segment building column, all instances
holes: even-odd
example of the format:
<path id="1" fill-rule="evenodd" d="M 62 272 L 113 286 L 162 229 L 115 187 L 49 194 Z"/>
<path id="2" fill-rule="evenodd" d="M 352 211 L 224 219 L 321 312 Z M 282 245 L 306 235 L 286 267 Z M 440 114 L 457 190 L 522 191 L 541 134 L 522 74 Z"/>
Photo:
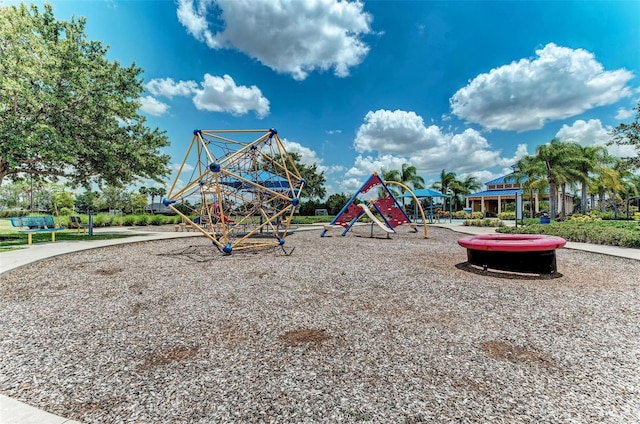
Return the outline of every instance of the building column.
<path id="1" fill-rule="evenodd" d="M 501 212 L 501 197 L 499 194 L 497 197 L 498 206 L 497 211 L 498 214 L 502 213 Z"/>
<path id="2" fill-rule="evenodd" d="M 481 196 L 481 211 L 484 217 L 485 211 L 485 203 L 484 196 Z"/>
<path id="3" fill-rule="evenodd" d="M 534 209 L 535 213 L 539 213 L 539 199 L 537 191 L 534 196 L 534 201 L 535 207 Z"/>

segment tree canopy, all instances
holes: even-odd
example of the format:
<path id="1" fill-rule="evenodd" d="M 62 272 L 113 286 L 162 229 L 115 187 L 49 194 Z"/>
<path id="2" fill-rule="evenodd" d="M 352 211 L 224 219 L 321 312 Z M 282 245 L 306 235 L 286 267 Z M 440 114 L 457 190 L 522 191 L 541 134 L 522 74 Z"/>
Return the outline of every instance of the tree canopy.
<path id="1" fill-rule="evenodd" d="M 163 131 L 146 127 L 144 117 L 138 114 L 139 99 L 143 89 L 141 74 L 143 70 L 134 65 L 126 67 L 106 59 L 107 48 L 101 42 L 86 40 L 84 18 L 61 21 L 55 19 L 51 5 L 45 4 L 42 13 L 35 4 L 28 6 L 0 6 L 0 151 L 0 186 L 5 177 L 14 180 L 28 174 L 50 179 L 65 177 L 75 184 L 106 183 L 118 185 L 129 183 L 140 177 L 158 180 L 168 173 L 169 156 L 159 150 L 170 143 Z"/>
<path id="2" fill-rule="evenodd" d="M 633 145 L 636 151 L 636 156 L 624 158 L 624 162 L 634 168 L 640 168 L 640 100 L 634 109 L 636 112 L 635 120 L 629 124 L 621 123 L 616 127 L 612 131 L 613 138 L 612 143 L 620 145 Z"/>
<path id="3" fill-rule="evenodd" d="M 316 163 L 309 165 L 303 164 L 301 161 L 301 156 L 295 152 L 289 152 L 289 154 L 299 172 L 306 182 L 302 192 L 302 198 L 313 199 L 322 199 L 326 194 L 326 190 L 324 186 L 326 179 L 324 175 L 324 171 L 319 171 Z"/>

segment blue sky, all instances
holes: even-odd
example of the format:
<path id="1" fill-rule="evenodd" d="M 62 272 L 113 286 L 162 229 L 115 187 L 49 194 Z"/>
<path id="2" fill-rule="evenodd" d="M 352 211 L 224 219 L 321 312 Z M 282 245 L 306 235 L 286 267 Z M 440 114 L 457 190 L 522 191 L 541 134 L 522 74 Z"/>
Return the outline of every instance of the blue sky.
<path id="1" fill-rule="evenodd" d="M 633 108 L 640 100 L 640 1 L 457 1 L 217 0 L 139 1 L 101 1 L 52 1 L 57 18 L 67 20 L 73 15 L 87 17 L 87 36 L 110 46 L 108 57 L 129 66 L 133 61 L 143 69 L 145 90 L 140 107 L 150 126 L 165 130 L 171 141 L 169 153 L 175 166 L 180 164 L 195 129 L 241 129 L 276 128 L 290 150 L 301 154 L 304 162 L 315 162 L 326 173 L 328 193 L 341 192 L 352 194 L 373 170 L 399 169 L 403 163 L 412 163 L 430 186 L 443 168 L 462 178 L 474 174 L 482 183 L 505 173 L 522 155 L 534 153 L 536 146 L 557 137 L 586 145 L 606 143 L 611 126 L 634 120 Z M 631 155 L 618 147 L 611 150 L 613 154 Z"/>

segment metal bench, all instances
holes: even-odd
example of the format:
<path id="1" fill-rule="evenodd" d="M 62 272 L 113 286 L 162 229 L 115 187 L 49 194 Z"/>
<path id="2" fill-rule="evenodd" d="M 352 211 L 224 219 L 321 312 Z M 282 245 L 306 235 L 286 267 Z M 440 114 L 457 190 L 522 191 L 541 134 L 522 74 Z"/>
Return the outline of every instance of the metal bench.
<path id="1" fill-rule="evenodd" d="M 55 242 L 55 232 L 64 230 L 64 227 L 56 227 L 53 216 L 37 216 L 15 217 L 11 217 L 11 223 L 13 227 L 22 228 L 17 232 L 27 234 L 28 238 L 28 245 L 32 245 L 32 235 L 35 233 L 51 233 L 51 238 L 52 242 Z"/>
<path id="2" fill-rule="evenodd" d="M 77 229 L 78 234 L 82 229 L 86 235 L 87 229 L 90 225 L 82 223 L 82 220 L 80 216 L 70 216 L 69 219 L 69 228 L 72 229 Z"/>

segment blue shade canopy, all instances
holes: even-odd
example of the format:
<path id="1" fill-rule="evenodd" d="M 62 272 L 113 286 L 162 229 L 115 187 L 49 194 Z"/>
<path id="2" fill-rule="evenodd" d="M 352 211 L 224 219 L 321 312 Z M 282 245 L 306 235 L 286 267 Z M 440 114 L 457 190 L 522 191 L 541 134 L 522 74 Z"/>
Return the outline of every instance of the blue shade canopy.
<path id="1" fill-rule="evenodd" d="M 417 198 L 434 197 L 450 197 L 438 191 L 427 188 L 423 188 L 425 189 L 418 189 L 412 190 L 414 194 Z M 406 193 L 399 197 L 412 197 L 410 193 Z"/>
<path id="2" fill-rule="evenodd" d="M 223 184 L 238 189 L 253 189 L 256 187 L 246 181 L 249 181 L 258 184 L 266 188 L 276 190 L 287 190 L 291 188 L 289 182 L 285 179 L 281 177 L 264 170 L 259 170 L 261 171 L 250 173 L 239 173 L 242 179 L 228 178 L 222 179 L 221 184 Z"/>

